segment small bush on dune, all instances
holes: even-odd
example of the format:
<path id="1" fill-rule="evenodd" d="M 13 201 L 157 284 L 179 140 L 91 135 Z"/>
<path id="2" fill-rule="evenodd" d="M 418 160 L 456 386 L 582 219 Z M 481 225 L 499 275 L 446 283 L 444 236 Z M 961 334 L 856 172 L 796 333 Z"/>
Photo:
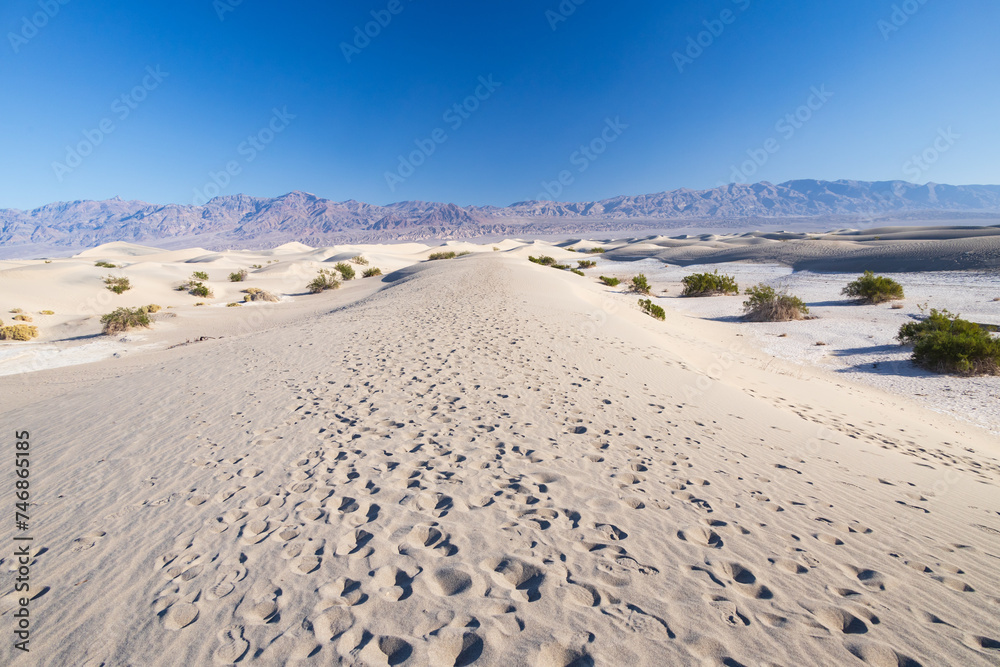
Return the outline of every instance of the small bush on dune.
<path id="1" fill-rule="evenodd" d="M 571 271 L 571 272 L 580 276 L 585 276 L 584 272 L 578 269 L 573 268 L 569 270 Z"/>
<path id="2" fill-rule="evenodd" d="M 380 268 L 376 267 L 372 267 L 364 270 L 363 277 L 365 278 L 381 276 L 382 272 Z"/>
<path id="3" fill-rule="evenodd" d="M 745 294 L 749 297 L 744 303 L 744 318 L 749 321 L 762 322 L 773 322 L 799 320 L 803 319 L 809 313 L 809 309 L 801 299 L 783 292 L 778 292 L 772 287 L 762 284 L 746 289 Z"/>
<path id="4" fill-rule="evenodd" d="M 586 250 L 586 252 L 594 254 L 601 254 L 605 252 L 605 249 L 601 247 L 595 247 L 588 250 Z"/>
<path id="5" fill-rule="evenodd" d="M 629 287 L 629 291 L 631 292 L 648 295 L 650 293 L 651 289 L 647 279 L 644 274 L 639 274 L 630 280 Z"/>
<path id="6" fill-rule="evenodd" d="M 143 307 L 146 311 L 146 312 L 154 314 L 162 310 L 162 307 L 156 304 L 151 304 Z"/>
<path id="7" fill-rule="evenodd" d="M 708 296 L 730 294 L 739 294 L 739 287 L 733 276 L 719 274 L 717 270 L 712 273 L 700 273 L 687 276 L 682 280 L 685 287 L 682 295 L 691 297 L 700 296 Z"/>
<path id="8" fill-rule="evenodd" d="M 458 255 L 453 251 L 442 251 L 430 254 L 428 258 L 430 260 L 438 260 L 453 259 Z"/>
<path id="9" fill-rule="evenodd" d="M 665 319 L 665 312 L 663 308 L 655 304 L 649 299 L 641 299 L 637 302 L 643 312 L 661 321 Z"/>
<path id="10" fill-rule="evenodd" d="M 101 317 L 101 321 L 104 326 L 102 332 L 108 335 L 112 335 L 135 328 L 149 328 L 151 324 L 148 312 L 142 308 L 135 309 L 123 307 Z"/>
<path id="11" fill-rule="evenodd" d="M 9 311 L 11 313 L 22 313 L 24 312 L 23 309 L 19 308 L 14 308 Z"/>
<path id="12" fill-rule="evenodd" d="M 577 263 L 579 269 L 587 269 L 596 267 L 596 262 L 591 260 L 578 260 Z"/>
<path id="13" fill-rule="evenodd" d="M 194 304 L 195 307 L 204 306 L 207 304 L 204 302 L 198 302 Z"/>
<path id="14" fill-rule="evenodd" d="M 339 262 L 333 267 L 341 276 L 344 281 L 348 281 L 354 279 L 356 275 L 354 268 L 348 264 L 343 262 Z"/>
<path id="15" fill-rule="evenodd" d="M 620 280 L 618 278 L 602 276 L 599 279 L 603 284 L 610 287 L 614 287 L 620 284 Z"/>
<path id="16" fill-rule="evenodd" d="M 95 264 L 96 267 L 105 268 L 120 268 L 116 265 L 103 260 L 101 261 L 97 261 Z"/>
<path id="17" fill-rule="evenodd" d="M 232 302 L 227 304 L 227 307 L 241 307 L 243 304 L 239 302 Z"/>
<path id="18" fill-rule="evenodd" d="M 28 322 L 32 322 L 33 320 L 30 316 L 22 314 L 18 314 L 13 318 L 15 321 Z"/>
<path id="19" fill-rule="evenodd" d="M 55 314 L 54 311 L 50 310 L 44 310 L 40 311 L 40 314 L 45 315 L 53 315 Z"/>
<path id="20" fill-rule="evenodd" d="M 254 264 L 250 266 L 253 269 L 261 269 L 264 267 L 260 264 Z"/>
<path id="21" fill-rule="evenodd" d="M 201 271 L 195 271 L 192 275 L 193 280 L 205 281 L 209 279 L 208 273 Z"/>
<path id="22" fill-rule="evenodd" d="M 913 361 L 918 365 L 935 372 L 965 375 L 1000 374 L 1000 340 L 977 324 L 963 319 L 949 311 L 932 309 L 928 318 L 922 321 L 906 323 L 900 329 L 897 338 L 901 343 L 913 345 Z"/>
<path id="23" fill-rule="evenodd" d="M 132 287 L 128 278 L 126 277 L 120 277 L 108 276 L 103 279 L 107 289 L 119 295 L 131 289 Z"/>
<path id="24" fill-rule="evenodd" d="M 557 264 L 551 264 L 550 266 L 555 269 L 562 270 L 568 269 L 569 267 L 568 265 L 556 263 Z"/>
<path id="25" fill-rule="evenodd" d="M 370 263 L 367 259 L 360 255 L 354 257 L 350 259 L 350 263 L 351 262 L 357 265 L 367 266 Z"/>
<path id="26" fill-rule="evenodd" d="M 872 271 L 866 271 L 863 275 L 850 283 L 842 290 L 842 294 L 864 303 L 875 304 L 904 299 L 903 287 L 897 282 L 884 276 L 876 276 Z"/>
<path id="27" fill-rule="evenodd" d="M 38 336 L 38 329 L 34 326 L 22 324 L 6 326 L 0 327 L 0 340 L 28 341 Z"/>
<path id="28" fill-rule="evenodd" d="M 245 280 L 248 274 L 248 272 L 244 269 L 229 274 L 229 278 L 230 282 L 241 282 Z"/>
<path id="29" fill-rule="evenodd" d="M 181 286 L 179 290 L 183 291 L 186 290 L 191 295 L 206 298 L 213 298 L 214 294 L 213 290 L 199 281 L 191 280 Z"/>
<path id="30" fill-rule="evenodd" d="M 334 276 L 332 271 L 325 269 L 321 269 L 318 274 L 308 286 L 309 291 L 314 294 L 317 294 L 327 290 L 339 289 L 340 283 Z"/>
<path id="31" fill-rule="evenodd" d="M 461 257 L 471 255 L 472 253 L 471 251 L 465 250 L 467 251 L 462 251 L 458 253 L 457 253 L 456 257 Z"/>
<path id="32" fill-rule="evenodd" d="M 551 257 L 542 255 L 538 257 L 529 256 L 529 261 L 540 265 L 547 266 L 551 266 L 556 264 L 556 260 Z"/>
<path id="33" fill-rule="evenodd" d="M 258 301 L 271 302 L 277 302 L 281 300 L 278 297 L 268 291 L 261 289 L 252 287 L 244 290 L 245 295 L 243 299 L 246 302 L 254 302 Z"/>

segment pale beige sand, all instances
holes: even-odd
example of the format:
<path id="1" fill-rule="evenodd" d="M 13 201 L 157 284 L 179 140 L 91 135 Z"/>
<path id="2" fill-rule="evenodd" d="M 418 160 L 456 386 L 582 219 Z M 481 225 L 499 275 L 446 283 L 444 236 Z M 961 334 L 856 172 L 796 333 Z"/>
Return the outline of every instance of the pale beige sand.
<path id="1" fill-rule="evenodd" d="M 663 324 L 638 313 L 633 297 L 612 293 L 588 279 L 526 263 L 523 249 L 418 265 L 378 282 L 274 306 L 272 312 L 303 308 L 216 340 L 114 360 L 0 378 L 6 424 L 31 431 L 39 506 L 32 510 L 35 554 L 32 653 L 12 664 L 80 665 L 347 664 L 603 665 L 742 664 L 990 665 L 1000 660 L 1000 497 L 997 441 L 985 432 L 874 388 L 854 385 L 823 370 L 798 367 L 757 351 L 725 324 L 671 314 Z M 12 590 L 11 557 L 1 560 L 5 591 Z M 0 623 L 10 626 L 12 599 L 0 601 Z M 0 663 L 12 663 L 11 641 L 0 644 Z M 0 539 L 11 545 L 11 522 L 4 522 Z"/>

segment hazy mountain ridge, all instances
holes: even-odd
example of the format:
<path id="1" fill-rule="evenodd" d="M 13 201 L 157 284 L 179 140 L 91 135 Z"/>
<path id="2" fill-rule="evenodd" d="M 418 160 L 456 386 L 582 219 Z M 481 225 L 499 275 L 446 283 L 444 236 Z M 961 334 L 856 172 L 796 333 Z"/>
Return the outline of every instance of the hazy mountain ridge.
<path id="1" fill-rule="evenodd" d="M 527 201 L 506 206 L 459 206 L 448 203 L 409 201 L 380 206 L 352 200 L 336 202 L 298 191 L 272 199 L 240 194 L 216 197 L 203 206 L 161 205 L 119 199 L 52 203 L 29 211 L 0 209 L 0 245 L 10 248 L 82 248 L 112 241 L 151 242 L 180 238 L 206 237 L 213 247 L 247 247 L 294 240 L 313 244 L 371 241 L 632 230 L 684 226 L 698 220 L 719 227 L 745 226 L 748 220 L 823 217 L 903 217 L 921 212 L 1000 213 L 1000 185 L 955 186 L 934 184 L 918 185 L 901 181 L 878 182 L 797 180 L 783 183 L 732 184 L 702 191 L 686 189 L 578 203 Z"/>

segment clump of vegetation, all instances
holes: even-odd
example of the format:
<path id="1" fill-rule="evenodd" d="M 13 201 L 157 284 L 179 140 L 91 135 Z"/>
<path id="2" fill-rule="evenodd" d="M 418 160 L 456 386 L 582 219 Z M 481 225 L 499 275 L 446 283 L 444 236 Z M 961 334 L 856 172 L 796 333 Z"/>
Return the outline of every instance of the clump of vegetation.
<path id="1" fill-rule="evenodd" d="M 628 291 L 646 295 L 650 294 L 651 288 L 645 275 L 643 274 L 639 274 L 631 279 L 629 284 Z"/>
<path id="2" fill-rule="evenodd" d="M 244 290 L 245 295 L 243 299 L 244 302 L 254 302 L 258 301 L 273 302 L 277 302 L 281 300 L 275 295 L 265 290 L 259 288 L 251 287 Z"/>
<path id="3" fill-rule="evenodd" d="M 744 292 L 749 298 L 743 303 L 744 313 L 744 318 L 749 321 L 764 322 L 771 322 L 801 320 L 809 313 L 809 309 L 802 300 L 785 292 L 777 292 L 774 288 L 762 283 L 748 289 Z"/>
<path id="4" fill-rule="evenodd" d="M 107 289 L 119 295 L 131 289 L 132 287 L 128 278 L 126 277 L 117 277 L 108 275 L 103 279 Z"/>
<path id="5" fill-rule="evenodd" d="M 462 251 L 458 253 L 457 253 L 456 257 L 460 257 L 467 256 L 472 254 L 471 251 L 465 250 L 467 251 Z"/>
<path id="6" fill-rule="evenodd" d="M 31 322 L 34 320 L 28 315 L 23 314 L 19 314 L 12 318 L 16 321 L 27 322 Z"/>
<path id="7" fill-rule="evenodd" d="M 131 308 L 121 307 L 112 312 L 101 317 L 101 321 L 104 326 L 102 332 L 108 335 L 112 335 L 135 328 L 149 328 L 151 324 L 148 312 L 143 308 Z"/>
<path id="8" fill-rule="evenodd" d="M 582 270 L 577 269 L 574 268 L 570 269 L 571 272 L 580 276 L 585 276 L 585 275 Z"/>
<path id="9" fill-rule="evenodd" d="M 95 262 L 95 267 L 106 268 L 120 268 L 116 265 L 103 260 Z"/>
<path id="10" fill-rule="evenodd" d="M 40 311 L 40 314 L 45 315 L 53 315 L 55 314 L 54 311 L 50 310 L 44 310 Z"/>
<path id="11" fill-rule="evenodd" d="M 551 257 L 542 255 L 538 257 L 529 256 L 529 261 L 540 265 L 547 266 L 551 266 L 556 264 L 556 260 Z"/>
<path id="12" fill-rule="evenodd" d="M 321 269 L 318 274 L 308 286 L 309 291 L 314 294 L 322 293 L 324 291 L 337 289 L 340 287 L 340 283 L 334 276 L 332 271 L 325 269 Z"/>
<path id="13" fill-rule="evenodd" d="M 144 307 L 147 312 L 154 314 L 162 310 L 162 307 L 156 304 L 150 304 Z"/>
<path id="14" fill-rule="evenodd" d="M 682 279 L 684 286 L 683 296 L 694 297 L 734 294 L 739 294 L 739 288 L 734 276 L 720 275 L 717 270 L 712 273 L 698 273 L 687 276 Z"/>
<path id="15" fill-rule="evenodd" d="M 842 294 L 864 303 L 875 304 L 904 299 L 903 287 L 896 281 L 883 276 L 876 276 L 872 271 L 865 271 L 863 275 L 850 283 L 842 290 Z"/>
<path id="16" fill-rule="evenodd" d="M 495 252 L 500 250 L 500 248 L 496 246 L 493 246 L 492 250 Z"/>
<path id="17" fill-rule="evenodd" d="M 912 360 L 918 365 L 935 372 L 965 375 L 1000 374 L 1000 339 L 993 337 L 986 329 L 975 323 L 962 319 L 946 310 L 931 309 L 929 316 L 923 321 L 906 323 L 901 327 L 897 337 L 902 344 L 914 345 Z"/>
<path id="18" fill-rule="evenodd" d="M 22 313 L 24 312 L 23 309 L 19 308 L 14 308 L 9 311 L 11 313 Z"/>
<path id="19" fill-rule="evenodd" d="M 241 307 L 243 304 L 239 302 L 232 302 L 227 304 L 227 307 Z"/>
<path id="20" fill-rule="evenodd" d="M 610 287 L 614 287 L 620 284 L 620 280 L 617 278 L 604 276 L 600 276 L 599 280 L 605 285 Z"/>
<path id="21" fill-rule="evenodd" d="M 430 260 L 440 260 L 453 259 L 458 255 L 453 251 L 442 251 L 430 254 L 428 258 Z"/>
<path id="22" fill-rule="evenodd" d="M 0 327 L 0 340 L 28 341 L 38 336 L 38 329 L 34 326 L 23 324 L 13 325 Z"/>
<path id="23" fill-rule="evenodd" d="M 596 262 L 591 260 L 578 260 L 577 263 L 579 269 L 587 269 L 596 267 Z"/>
<path id="24" fill-rule="evenodd" d="M 241 269 L 237 271 L 229 274 L 229 278 L 230 282 L 240 282 L 244 281 L 247 277 L 248 273 L 245 269 Z"/>
<path id="25" fill-rule="evenodd" d="M 344 281 L 348 281 L 354 279 L 356 275 L 354 268 L 348 264 L 343 262 L 339 262 L 334 267 L 336 271 L 340 273 L 341 277 Z"/>
<path id="26" fill-rule="evenodd" d="M 569 268 L 569 266 L 568 265 L 556 263 L 556 264 L 549 265 L 553 268 L 560 270 L 564 270 Z"/>
<path id="27" fill-rule="evenodd" d="M 177 287 L 177 291 L 187 291 L 190 295 L 206 298 L 213 298 L 214 294 L 213 290 L 200 281 L 192 279 L 184 282 L 179 286 Z"/>
<path id="28" fill-rule="evenodd" d="M 254 264 L 250 266 L 252 267 L 250 268 L 257 269 L 261 269 L 264 267 L 260 264 Z"/>
<path id="29" fill-rule="evenodd" d="M 601 254 L 605 252 L 605 249 L 602 247 L 595 247 L 588 250 L 586 250 L 586 252 L 594 254 Z"/>
<path id="30" fill-rule="evenodd" d="M 207 273 L 202 271 L 194 271 L 191 277 L 195 280 L 204 281 L 208 281 L 209 277 Z"/>
<path id="31" fill-rule="evenodd" d="M 201 306 L 205 306 L 207 304 L 204 302 L 198 302 L 193 305 L 197 307 Z"/>
<path id="32" fill-rule="evenodd" d="M 363 272 L 363 277 L 365 278 L 381 276 L 382 272 L 380 268 L 376 267 L 372 267 L 367 269 Z"/>
<path id="33" fill-rule="evenodd" d="M 663 321 L 665 318 L 665 312 L 663 308 L 653 303 L 651 299 L 640 299 L 638 303 L 642 311 L 654 318 Z"/>
<path id="34" fill-rule="evenodd" d="M 366 266 L 370 263 L 364 256 L 358 255 L 350 259 L 350 262 L 357 265 Z"/>

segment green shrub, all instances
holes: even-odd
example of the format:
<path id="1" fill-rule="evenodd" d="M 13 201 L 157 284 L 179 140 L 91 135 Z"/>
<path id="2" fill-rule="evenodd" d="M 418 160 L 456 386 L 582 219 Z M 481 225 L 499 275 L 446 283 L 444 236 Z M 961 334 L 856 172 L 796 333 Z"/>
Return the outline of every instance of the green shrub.
<path id="1" fill-rule="evenodd" d="M 605 249 L 601 247 L 595 247 L 585 251 L 594 254 L 601 254 L 605 252 Z"/>
<path id="2" fill-rule="evenodd" d="M 116 265 L 103 260 L 102 260 L 96 262 L 95 265 L 96 267 L 105 268 L 120 268 Z"/>
<path id="3" fill-rule="evenodd" d="M 650 293 L 651 289 L 647 279 L 644 274 L 639 274 L 630 280 L 628 291 L 641 294 L 647 295 Z"/>
<path id="4" fill-rule="evenodd" d="M 248 302 L 262 301 L 269 302 L 277 302 L 281 300 L 278 297 L 271 293 L 262 289 L 251 287 L 244 290 L 245 295 L 243 301 Z"/>
<path id="5" fill-rule="evenodd" d="M 538 257 L 529 256 L 529 261 L 540 265 L 547 266 L 551 266 L 556 264 L 556 260 L 551 257 L 542 255 Z"/>
<path id="6" fill-rule="evenodd" d="M 38 336 L 38 330 L 36 326 L 21 324 L 0 327 L 0 340 L 28 341 Z"/>
<path id="7" fill-rule="evenodd" d="M 620 284 L 620 280 L 618 278 L 602 276 L 599 279 L 603 284 L 610 287 L 614 287 Z"/>
<path id="8" fill-rule="evenodd" d="M 918 365 L 935 372 L 965 375 L 1000 374 L 1000 339 L 994 337 L 978 324 L 962 319 L 946 310 L 932 309 L 928 318 L 922 321 L 906 323 L 901 327 L 897 337 L 901 343 L 913 345 L 913 361 Z"/>
<path id="9" fill-rule="evenodd" d="M 28 315 L 23 314 L 19 314 L 12 318 L 16 321 L 27 322 L 31 322 L 34 320 Z"/>
<path id="10" fill-rule="evenodd" d="M 350 262 L 351 262 L 357 265 L 367 266 L 370 263 L 367 259 L 360 255 L 350 258 Z"/>
<path id="11" fill-rule="evenodd" d="M 884 276 L 876 276 L 872 271 L 865 271 L 863 275 L 850 283 L 842 290 L 842 294 L 864 303 L 875 304 L 904 299 L 903 287 L 897 282 Z"/>
<path id="12" fill-rule="evenodd" d="M 103 279 L 107 289 L 119 295 L 131 289 L 131 285 L 129 279 L 126 277 L 120 277 L 108 276 Z"/>
<path id="13" fill-rule="evenodd" d="M 577 263 L 579 269 L 587 269 L 596 267 L 596 262 L 591 260 L 578 260 Z"/>
<path id="14" fill-rule="evenodd" d="M 315 295 L 324 291 L 337 289 L 340 287 L 340 283 L 334 276 L 332 271 L 325 269 L 321 269 L 318 274 L 308 286 L 309 291 Z"/>
<path id="15" fill-rule="evenodd" d="M 214 292 L 209 287 L 198 281 L 191 280 L 181 287 L 182 290 L 186 289 L 190 295 L 206 298 L 214 298 Z"/>
<path id="16" fill-rule="evenodd" d="M 343 281 L 348 281 L 354 279 L 356 274 L 354 268 L 348 264 L 343 262 L 339 262 L 334 266 L 335 270 L 339 272 Z"/>
<path id="17" fill-rule="evenodd" d="M 649 299 L 641 299 L 637 302 L 643 312 L 661 321 L 665 319 L 665 312 L 663 308 L 655 304 Z"/>
<path id="18" fill-rule="evenodd" d="M 564 270 L 570 268 L 568 265 L 556 263 L 557 264 L 550 264 L 551 268 L 557 269 L 560 270 Z"/>
<path id="19" fill-rule="evenodd" d="M 743 303 L 744 317 L 747 321 L 768 322 L 802 320 L 810 311 L 801 299 L 783 292 L 778 292 L 773 288 L 762 283 L 748 289 L 744 292 L 750 298 Z"/>
<path id="20" fill-rule="evenodd" d="M 471 251 L 465 250 L 467 251 L 462 251 L 458 253 L 457 253 L 456 257 L 461 257 L 471 255 L 472 253 Z"/>
<path id="21" fill-rule="evenodd" d="M 50 310 L 44 310 L 40 311 L 40 314 L 45 315 L 53 315 L 55 314 L 54 311 Z"/>
<path id="22" fill-rule="evenodd" d="M 194 304 L 195 307 L 204 306 L 207 304 L 204 302 L 198 302 Z"/>
<path id="23" fill-rule="evenodd" d="M 365 278 L 381 276 L 382 272 L 380 268 L 376 267 L 372 267 L 367 269 L 363 272 L 363 277 Z"/>
<path id="24" fill-rule="evenodd" d="M 733 276 L 719 274 L 717 269 L 714 273 L 699 273 L 690 275 L 683 278 L 684 289 L 682 296 L 692 297 L 697 296 L 708 296 L 728 294 L 739 294 L 739 287 Z"/>
<path id="25" fill-rule="evenodd" d="M 576 252 L 576 249 L 571 247 L 568 247 L 564 249 L 570 252 Z"/>
<path id="26" fill-rule="evenodd" d="M 580 276 L 585 276 L 584 272 L 578 269 L 572 268 L 570 270 L 571 272 Z"/>
<path id="27" fill-rule="evenodd" d="M 232 302 L 227 304 L 227 307 L 241 307 L 243 304 L 239 302 Z"/>
<path id="28" fill-rule="evenodd" d="M 191 277 L 195 280 L 204 281 L 208 281 L 209 277 L 207 273 L 202 271 L 194 271 Z"/>
<path id="29" fill-rule="evenodd" d="M 151 324 L 148 313 L 142 308 L 129 308 L 121 307 L 112 312 L 101 317 L 101 321 L 104 326 L 102 332 L 108 335 L 112 335 L 135 328 L 149 328 Z"/>
<path id="30" fill-rule="evenodd" d="M 230 282 L 241 282 L 245 280 L 248 274 L 248 273 L 245 269 L 241 269 L 237 271 L 229 274 L 229 278 Z"/>
<path id="31" fill-rule="evenodd" d="M 264 267 L 260 264 L 254 264 L 250 266 L 254 269 L 260 269 Z"/>
<path id="32" fill-rule="evenodd" d="M 436 252 L 429 255 L 429 260 L 440 260 L 453 259 L 458 255 L 453 251 L 443 251 L 439 252 Z"/>

